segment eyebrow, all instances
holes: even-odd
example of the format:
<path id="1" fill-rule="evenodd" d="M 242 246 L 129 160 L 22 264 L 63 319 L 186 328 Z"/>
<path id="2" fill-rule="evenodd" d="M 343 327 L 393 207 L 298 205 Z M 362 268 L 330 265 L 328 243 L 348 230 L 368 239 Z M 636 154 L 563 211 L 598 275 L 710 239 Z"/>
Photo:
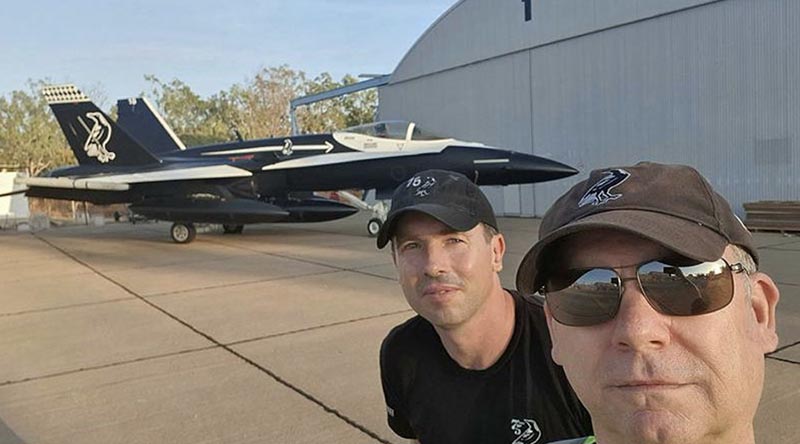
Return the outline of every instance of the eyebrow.
<path id="1" fill-rule="evenodd" d="M 420 237 L 412 236 L 408 235 L 401 230 L 398 230 L 398 233 L 394 236 L 395 242 L 400 242 L 405 241 L 411 239 L 417 239 Z M 464 234 L 467 232 L 459 231 L 455 230 L 445 226 L 444 228 L 436 232 L 429 234 L 436 235 L 460 234 Z"/>

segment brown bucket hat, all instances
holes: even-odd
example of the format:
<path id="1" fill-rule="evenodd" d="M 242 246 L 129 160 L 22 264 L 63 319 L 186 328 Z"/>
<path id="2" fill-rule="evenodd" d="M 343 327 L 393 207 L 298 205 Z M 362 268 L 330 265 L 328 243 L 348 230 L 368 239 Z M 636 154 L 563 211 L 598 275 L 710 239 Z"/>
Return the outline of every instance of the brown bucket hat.
<path id="1" fill-rule="evenodd" d="M 758 264 L 758 255 L 751 235 L 723 197 L 714 191 L 710 185 L 694 168 L 683 165 L 670 165 L 648 162 L 641 162 L 633 166 L 611 167 L 592 171 L 587 179 L 577 184 L 557 200 L 544 216 L 539 233 L 539 240 L 525 255 L 517 272 L 516 285 L 521 292 L 532 293 L 542 286 L 540 271 L 544 264 L 548 247 L 558 240 L 578 232 L 605 228 L 628 232 L 656 242 L 686 257 L 700 261 L 713 261 L 719 259 L 728 244 L 736 244 L 749 252 Z"/>

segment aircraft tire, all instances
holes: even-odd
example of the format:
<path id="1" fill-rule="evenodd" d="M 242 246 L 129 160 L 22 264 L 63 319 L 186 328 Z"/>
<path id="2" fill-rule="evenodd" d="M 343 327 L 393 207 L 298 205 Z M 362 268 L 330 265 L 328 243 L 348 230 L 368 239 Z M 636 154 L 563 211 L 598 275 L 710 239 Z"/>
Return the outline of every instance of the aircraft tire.
<path id="1" fill-rule="evenodd" d="M 179 244 L 186 244 L 191 242 L 195 239 L 196 235 L 196 229 L 193 223 L 181 223 L 177 222 L 173 223 L 170 229 L 170 233 L 173 241 Z"/>
<path id="2" fill-rule="evenodd" d="M 243 231 L 244 225 L 224 224 L 222 226 L 225 234 L 241 234 Z"/>
<path id="3" fill-rule="evenodd" d="M 373 218 L 368 221 L 367 226 L 367 231 L 370 237 L 376 237 L 381 228 L 383 224 L 382 220 L 378 218 Z"/>

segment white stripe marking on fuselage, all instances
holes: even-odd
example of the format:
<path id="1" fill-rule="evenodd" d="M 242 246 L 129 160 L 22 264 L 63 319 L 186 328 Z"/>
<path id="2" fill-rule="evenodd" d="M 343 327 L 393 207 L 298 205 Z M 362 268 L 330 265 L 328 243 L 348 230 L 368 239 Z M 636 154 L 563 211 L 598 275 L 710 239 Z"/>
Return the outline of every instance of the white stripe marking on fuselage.
<path id="1" fill-rule="evenodd" d="M 505 158 L 501 158 L 503 159 L 479 159 L 473 160 L 474 165 L 475 164 L 490 164 L 509 163 L 511 159 Z"/>
<path id="2" fill-rule="evenodd" d="M 413 156 L 418 155 L 440 153 L 446 146 L 435 147 L 404 151 L 371 153 L 359 152 L 337 153 L 311 156 L 303 158 L 290 160 L 267 165 L 261 168 L 265 171 L 274 170 L 302 168 L 320 166 L 376 159 Z"/>

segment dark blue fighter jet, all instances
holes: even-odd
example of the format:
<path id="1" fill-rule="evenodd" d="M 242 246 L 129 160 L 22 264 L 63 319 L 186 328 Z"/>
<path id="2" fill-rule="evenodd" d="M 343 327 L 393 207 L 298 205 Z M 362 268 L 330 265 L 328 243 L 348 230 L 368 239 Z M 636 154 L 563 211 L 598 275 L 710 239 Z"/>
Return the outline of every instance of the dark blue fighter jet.
<path id="1" fill-rule="evenodd" d="M 368 232 L 375 236 L 385 216 L 386 205 L 369 205 L 349 195 L 351 205 L 312 195 L 314 191 L 354 189 L 375 190 L 378 198 L 388 198 L 395 187 L 418 171 L 434 168 L 456 171 L 471 177 L 480 185 L 504 185 L 548 181 L 572 175 L 578 172 L 569 166 L 540 157 L 434 135 L 408 122 L 379 122 L 325 134 L 299 135 L 186 148 L 154 109 L 143 99 L 121 100 L 119 122 L 114 122 L 72 84 L 44 87 L 43 93 L 56 117 L 78 162 L 77 166 L 60 167 L 43 176 L 19 180 L 27 187 L 26 196 L 86 201 L 99 204 L 129 203 L 132 212 L 148 217 L 172 222 L 171 237 L 177 243 L 192 242 L 196 233 L 194 223 L 222 223 L 226 232 L 241 232 L 244 224 L 268 222 L 313 222 L 340 219 L 363 209 L 373 210 L 374 216 L 368 224 Z"/>

